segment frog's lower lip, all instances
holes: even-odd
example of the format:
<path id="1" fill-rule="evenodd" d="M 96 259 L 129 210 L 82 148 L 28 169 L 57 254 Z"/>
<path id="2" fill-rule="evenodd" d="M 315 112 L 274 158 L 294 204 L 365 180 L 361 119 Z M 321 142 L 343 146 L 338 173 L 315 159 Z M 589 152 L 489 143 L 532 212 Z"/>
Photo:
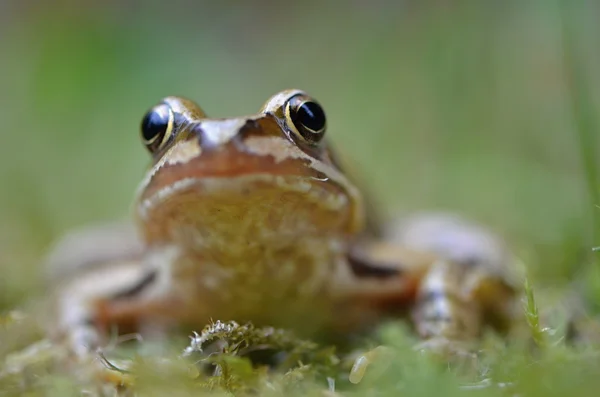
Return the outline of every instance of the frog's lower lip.
<path id="1" fill-rule="evenodd" d="M 140 202 L 138 208 L 138 214 L 141 221 L 145 225 L 143 229 L 148 240 L 163 239 L 174 230 L 196 230 L 233 239 L 237 237 L 260 240 L 264 238 L 282 238 L 283 235 L 294 236 L 334 233 L 341 233 L 348 228 L 352 213 L 347 196 L 328 184 L 296 175 L 257 174 L 243 174 L 236 177 L 204 176 L 200 178 L 184 178 Z"/>
<path id="2" fill-rule="evenodd" d="M 222 233 L 230 233 L 236 229 L 235 224 L 256 223 L 256 230 L 263 230 L 267 233 L 315 233 L 342 232 L 348 229 L 353 222 L 353 211 L 346 190 L 335 182 L 326 178 L 307 164 L 305 159 L 291 158 L 277 161 L 271 156 L 260 156 L 238 152 L 231 156 L 222 150 L 212 156 L 204 154 L 184 163 L 166 164 L 152 175 L 139 198 L 137 212 L 149 240 L 165 238 L 165 229 L 183 226 L 194 229 L 219 229 L 214 225 L 224 225 L 232 230 Z M 248 229 L 239 234 L 246 235 L 253 233 Z"/>

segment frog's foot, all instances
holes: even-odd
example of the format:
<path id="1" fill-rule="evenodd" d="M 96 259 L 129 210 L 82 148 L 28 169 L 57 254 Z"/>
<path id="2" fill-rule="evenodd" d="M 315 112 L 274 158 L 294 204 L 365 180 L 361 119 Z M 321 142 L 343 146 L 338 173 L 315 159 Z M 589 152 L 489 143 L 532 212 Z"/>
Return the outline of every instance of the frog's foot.
<path id="1" fill-rule="evenodd" d="M 138 339 L 138 335 L 124 335 L 113 338 L 109 338 L 100 331 L 103 327 L 99 327 L 96 322 L 86 321 L 79 321 L 63 333 L 62 337 L 57 337 L 54 344 L 61 347 L 65 354 L 58 362 L 60 370 L 74 377 L 78 382 L 88 385 L 98 385 L 101 389 L 112 388 L 121 389 L 132 385 L 132 377 L 127 372 L 128 363 L 124 361 L 116 361 L 107 357 L 104 353 L 109 353 L 122 343 L 130 339 Z"/>
<path id="2" fill-rule="evenodd" d="M 128 371 L 132 361 L 126 360 L 115 360 L 111 358 L 107 358 L 102 349 L 92 352 L 88 352 L 87 354 L 69 355 L 58 362 L 59 367 L 59 371 L 67 374 L 79 384 L 87 388 L 93 388 L 105 391 L 110 394 L 131 388 L 134 384 L 134 376 Z"/>

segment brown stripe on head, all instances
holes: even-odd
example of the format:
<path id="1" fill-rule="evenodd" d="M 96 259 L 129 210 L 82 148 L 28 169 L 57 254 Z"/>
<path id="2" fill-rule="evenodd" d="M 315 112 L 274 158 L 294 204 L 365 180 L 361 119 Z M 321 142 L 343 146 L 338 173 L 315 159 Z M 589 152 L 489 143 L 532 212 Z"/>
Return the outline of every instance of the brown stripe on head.
<path id="1" fill-rule="evenodd" d="M 207 230 L 214 234 L 221 225 L 235 230 L 235 224 L 251 220 L 268 232 L 298 234 L 354 234 L 363 227 L 364 219 L 362 198 L 358 190 L 335 165 L 323 136 L 325 131 L 325 116 L 321 106 L 301 91 L 289 90 L 273 96 L 256 116 L 222 119 L 207 119 L 201 109 L 171 96 L 160 105 L 157 124 L 147 124 L 164 134 L 159 147 L 152 146 L 156 157 L 154 165 L 140 187 L 138 198 L 138 215 L 148 240 L 170 240 L 174 230 L 185 228 L 202 234 Z M 250 229 L 240 233 L 250 233 Z"/>
<path id="2" fill-rule="evenodd" d="M 243 122 L 239 119 L 202 121 L 195 128 L 197 138 L 178 142 L 168 151 L 150 173 L 139 196 L 138 212 L 148 240 L 172 239 L 173 230 L 182 227 L 198 230 L 210 230 L 214 235 L 219 227 L 225 226 L 241 234 L 250 233 L 250 229 L 243 230 L 238 225 L 251 219 L 255 226 L 270 229 L 267 233 L 312 234 L 353 233 L 360 227 L 362 220 L 360 197 L 357 190 L 332 166 L 308 154 L 281 133 L 276 134 L 278 125 L 271 116 L 264 117 Z M 227 135 L 227 126 L 238 128 L 239 133 Z"/>

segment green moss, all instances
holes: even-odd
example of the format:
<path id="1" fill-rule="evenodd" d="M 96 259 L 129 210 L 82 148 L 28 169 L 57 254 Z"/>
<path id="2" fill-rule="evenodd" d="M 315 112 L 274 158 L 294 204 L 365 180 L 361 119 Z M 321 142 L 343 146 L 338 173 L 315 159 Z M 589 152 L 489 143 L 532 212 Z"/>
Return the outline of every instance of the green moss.
<path id="1" fill-rule="evenodd" d="M 130 358 L 123 361 L 107 359 L 106 371 L 115 373 L 115 380 L 122 376 L 130 380 L 132 385 L 121 392 L 155 396 L 230 395 L 320 395 L 327 390 L 349 395 L 373 394 L 384 396 L 405 393 L 412 395 L 433 395 L 444 389 L 444 395 L 481 395 L 490 396 L 511 394 L 538 395 L 562 395 L 555 390 L 566 392 L 573 389 L 579 393 L 591 392 L 600 382 L 592 373 L 600 369 L 600 351 L 565 343 L 565 334 L 547 335 L 549 328 L 544 322 L 534 298 L 533 288 L 526 283 L 526 304 L 524 308 L 530 331 L 506 343 L 499 337 L 487 338 L 472 367 L 476 370 L 466 372 L 433 356 L 413 349 L 417 340 L 402 322 L 383 323 L 373 337 L 387 348 L 372 361 L 358 386 L 348 383 L 349 365 L 357 355 L 337 357 L 332 346 L 322 346 L 296 337 L 288 330 L 218 321 L 208 325 L 200 334 L 194 334 L 182 354 L 144 355 L 127 353 Z M 65 350 L 46 341 L 41 341 L 25 349 L 5 357 L 0 372 L 0 389 L 11 395 L 75 395 L 82 390 L 95 390 L 97 383 L 85 384 L 77 383 L 61 371 Z M 522 346 L 531 346 L 532 339 L 537 347 L 535 355 Z M 357 346 L 358 353 L 370 350 L 372 346 Z"/>

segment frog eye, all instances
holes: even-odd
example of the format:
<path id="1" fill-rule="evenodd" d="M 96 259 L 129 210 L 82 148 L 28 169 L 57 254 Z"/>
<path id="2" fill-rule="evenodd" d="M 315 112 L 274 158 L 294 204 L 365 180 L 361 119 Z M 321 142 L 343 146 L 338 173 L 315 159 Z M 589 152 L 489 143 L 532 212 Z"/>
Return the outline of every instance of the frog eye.
<path id="1" fill-rule="evenodd" d="M 141 134 L 142 140 L 148 150 L 152 153 L 156 152 L 169 138 L 172 134 L 174 122 L 174 114 L 170 107 L 166 104 L 160 104 L 149 110 L 143 118 L 141 124 Z"/>
<path id="2" fill-rule="evenodd" d="M 326 128 L 326 117 L 323 108 L 315 101 L 311 98 L 305 95 L 300 94 L 292 97 L 286 103 L 284 112 L 287 124 L 293 133 L 302 140 L 310 144 L 317 144 L 324 136 Z"/>

